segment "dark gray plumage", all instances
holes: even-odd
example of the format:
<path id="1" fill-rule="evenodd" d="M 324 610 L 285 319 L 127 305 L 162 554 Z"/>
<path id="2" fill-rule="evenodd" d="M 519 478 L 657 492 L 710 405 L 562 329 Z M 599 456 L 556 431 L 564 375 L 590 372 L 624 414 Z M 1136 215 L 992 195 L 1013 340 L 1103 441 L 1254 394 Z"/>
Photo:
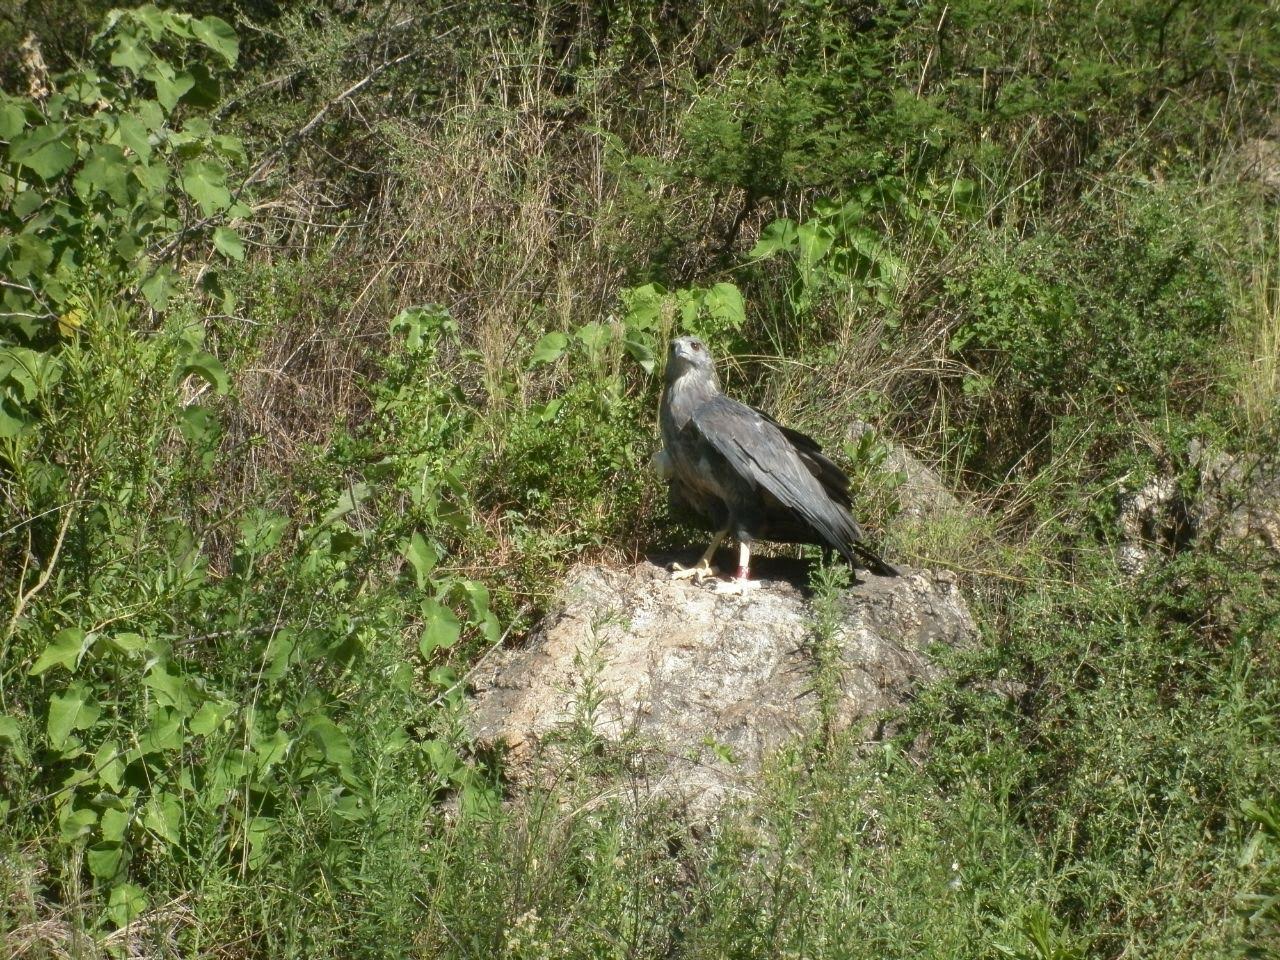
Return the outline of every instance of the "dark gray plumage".
<path id="1" fill-rule="evenodd" d="M 739 587 L 747 587 L 750 544 L 757 539 L 825 545 L 839 552 L 852 564 L 864 566 L 878 574 L 892 576 L 898 571 L 861 544 L 863 532 L 852 516 L 848 479 L 810 437 L 785 427 L 766 414 L 721 394 L 710 352 L 698 338 L 681 337 L 671 341 L 660 418 L 664 448 L 657 461 L 670 483 L 672 503 L 691 508 L 709 519 L 718 533 L 696 568 L 676 568 L 676 576 L 710 576 L 710 560 L 722 540 L 730 534 L 740 542 Z"/>

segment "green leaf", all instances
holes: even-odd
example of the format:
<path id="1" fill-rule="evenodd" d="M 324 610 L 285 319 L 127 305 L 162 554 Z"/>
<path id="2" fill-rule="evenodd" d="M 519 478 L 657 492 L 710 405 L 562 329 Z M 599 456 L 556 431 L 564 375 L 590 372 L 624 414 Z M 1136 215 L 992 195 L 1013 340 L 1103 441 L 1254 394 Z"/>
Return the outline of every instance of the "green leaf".
<path id="1" fill-rule="evenodd" d="M 37 128 L 27 133 L 19 135 L 11 140 L 9 148 L 9 160 L 25 167 L 46 180 L 53 179 L 70 168 L 77 158 L 76 152 L 60 138 L 63 127 L 57 125 Z"/>
<path id="2" fill-rule="evenodd" d="M 203 216 L 210 216 L 231 205 L 231 195 L 226 185 L 226 169 L 221 163 L 208 159 L 193 159 L 184 164 L 180 181 L 183 189 L 197 204 Z"/>
<path id="3" fill-rule="evenodd" d="M 61 694 L 54 695 L 50 700 L 47 723 L 47 730 L 51 747 L 55 750 L 62 750 L 73 731 L 90 727 L 98 718 L 100 710 L 85 685 L 77 683 Z"/>
<path id="4" fill-rule="evenodd" d="M 144 162 L 149 161 L 152 151 L 147 124 L 138 115 L 127 113 L 117 117 L 116 124 L 117 135 L 121 143 L 135 154 Z"/>
<path id="5" fill-rule="evenodd" d="M 192 20 L 191 27 L 195 38 L 215 53 L 222 57 L 228 66 L 234 66 L 238 56 L 238 38 L 233 28 L 223 20 L 215 16 L 207 16 L 197 20 Z"/>
<path id="6" fill-rule="evenodd" d="M 772 222 L 764 228 L 758 241 L 748 254 L 751 258 L 766 259 L 781 251 L 789 250 L 795 245 L 797 229 L 795 222 L 787 218 L 783 218 Z"/>
<path id="7" fill-rule="evenodd" d="M 461 628 L 458 618 L 450 608 L 434 599 L 423 600 L 421 607 L 424 620 L 424 629 L 418 646 L 422 655 L 429 658 L 437 649 L 449 648 L 459 639 Z"/>
<path id="8" fill-rule="evenodd" d="M 369 495 L 370 491 L 368 484 L 362 481 L 357 481 L 348 485 L 338 499 L 334 507 L 325 515 L 320 524 L 321 528 L 326 527 L 354 511 Z"/>
<path id="9" fill-rule="evenodd" d="M 233 701 L 215 701 L 211 700 L 204 702 L 188 724 L 190 732 L 196 735 L 206 736 L 219 728 L 227 717 L 237 709 L 238 705 Z"/>
<path id="10" fill-rule="evenodd" d="M 26 125 L 25 112 L 21 105 L 12 102 L 0 104 L 0 139 L 11 140 L 21 132 Z"/>
<path id="11" fill-rule="evenodd" d="M 531 366 L 553 362 L 563 355 L 568 343 L 568 337 L 563 332 L 550 332 L 545 335 L 537 342 L 530 357 L 529 364 Z"/>
<path id="12" fill-rule="evenodd" d="M 119 741 L 113 738 L 108 738 L 99 747 L 95 754 L 93 762 L 93 769 L 100 782 L 114 792 L 118 791 L 122 783 L 125 770 L 125 765 L 122 759 L 123 753 Z"/>
<path id="13" fill-rule="evenodd" d="M 172 268 L 167 265 L 162 265 L 143 281 L 140 287 L 142 293 L 154 310 L 160 311 L 164 309 L 176 285 L 176 275 Z"/>
<path id="14" fill-rule="evenodd" d="M 579 327 L 575 334 L 576 338 L 592 353 L 596 353 L 602 350 L 612 336 L 612 331 L 608 325 L 595 321 L 591 321 Z"/>
<path id="15" fill-rule="evenodd" d="M 73 185 L 80 198 L 88 200 L 98 193 L 106 193 L 115 204 L 124 205 L 129 202 L 128 179 L 132 164 L 126 157 L 121 147 L 111 144 L 97 144 L 92 148 L 88 157 L 73 181 Z"/>
<path id="16" fill-rule="evenodd" d="M 132 632 L 124 632 L 114 634 L 106 638 L 105 644 L 116 652 L 129 655 L 147 650 L 150 646 L 150 641 L 138 633 Z"/>
<path id="17" fill-rule="evenodd" d="M 142 818 L 142 825 L 169 844 L 173 844 L 179 842 L 182 819 L 179 798 L 169 792 L 163 792 L 152 796 L 145 808 Z"/>
<path id="18" fill-rule="evenodd" d="M 113 880 L 119 872 L 124 859 L 124 845 L 118 841 L 103 841 L 92 845 L 85 851 L 85 861 L 92 876 L 99 880 Z"/>
<path id="19" fill-rule="evenodd" d="M 739 330 L 745 322 L 745 308 L 742 296 L 736 285 L 725 281 L 714 285 L 708 292 L 704 301 L 711 316 L 720 321 L 733 330 Z"/>
<path id="20" fill-rule="evenodd" d="M 183 726 L 183 715 L 179 711 L 164 707 L 159 707 L 155 711 L 152 721 L 139 739 L 138 745 L 143 754 L 153 754 L 179 750 L 184 746 Z"/>
<path id="21" fill-rule="evenodd" d="M 320 716 L 311 718 L 304 727 L 303 734 L 319 747 L 325 760 L 342 769 L 349 770 L 353 752 L 348 735 L 343 729 L 327 717 Z"/>
<path id="22" fill-rule="evenodd" d="M 229 379 L 224 366 L 214 355 L 193 344 L 186 344 L 180 356 L 180 362 L 174 378 L 175 385 L 190 375 L 196 375 L 211 385 L 218 396 L 225 395 L 229 389 Z"/>
<path id="23" fill-rule="evenodd" d="M 187 93 L 195 86 L 196 80 L 188 70 L 176 71 L 168 64 L 157 59 L 143 73 L 144 78 L 153 81 L 157 100 L 164 109 L 171 112 L 182 98 Z"/>
<path id="24" fill-rule="evenodd" d="M 37 210 L 46 200 L 45 192 L 35 189 L 26 189 L 19 192 L 14 199 L 10 209 L 19 219 L 25 219 Z"/>
<path id="25" fill-rule="evenodd" d="M 213 234 L 213 246 L 222 254 L 235 261 L 242 261 L 244 257 L 244 246 L 243 241 L 239 234 L 232 228 L 222 226 L 216 228 Z"/>
<path id="26" fill-rule="evenodd" d="M 417 584 L 420 589 L 425 587 L 429 576 L 431 572 L 439 562 L 439 554 L 431 544 L 419 533 L 415 532 L 402 548 L 402 553 L 414 569 Z"/>
<path id="27" fill-rule="evenodd" d="M 7 715 L 0 715 L 0 744 L 7 744 L 10 751 L 14 757 L 22 765 L 28 764 L 29 758 L 22 733 L 21 726 L 15 717 Z"/>
<path id="28" fill-rule="evenodd" d="M 110 806 L 101 813 L 100 832 L 104 840 L 113 841 L 123 840 L 133 817 L 133 811 L 129 808 L 119 809 Z"/>
<path id="29" fill-rule="evenodd" d="M 137 74 L 152 60 L 152 55 L 143 42 L 136 36 L 130 33 L 121 33 L 116 42 L 109 62 L 113 66 L 122 67 L 130 70 Z"/>
<path id="30" fill-rule="evenodd" d="M 157 701 L 162 705 L 176 707 L 181 709 L 190 707 L 187 678 L 173 665 L 156 663 L 142 680 L 142 684 L 155 692 Z"/>
<path id="31" fill-rule="evenodd" d="M 60 665 L 70 672 L 74 672 L 81 656 L 89 644 L 85 631 L 77 627 L 60 630 L 42 652 L 28 672 L 29 676 L 38 676 L 55 666 Z"/>
<path id="32" fill-rule="evenodd" d="M 137 886 L 131 883 L 125 882 L 113 887 L 109 896 L 106 917 L 119 928 L 126 927 L 147 909 L 147 899 L 143 891 Z"/>
<path id="33" fill-rule="evenodd" d="M 98 813 L 90 808 L 72 808 L 68 807 L 59 819 L 59 835 L 63 841 L 69 843 L 87 835 L 98 820 Z"/>

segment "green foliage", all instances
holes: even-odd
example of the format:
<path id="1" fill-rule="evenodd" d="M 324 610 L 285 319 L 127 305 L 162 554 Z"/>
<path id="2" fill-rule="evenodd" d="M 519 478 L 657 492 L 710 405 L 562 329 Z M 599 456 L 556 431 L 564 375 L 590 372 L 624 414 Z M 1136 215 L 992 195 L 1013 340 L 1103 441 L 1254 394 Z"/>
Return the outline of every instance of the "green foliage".
<path id="1" fill-rule="evenodd" d="M 100 66 L 71 71 L 57 79 L 57 89 L 46 99 L 0 96 L 0 140 L 7 142 L 0 174 L 0 220 L 6 235 L 0 243 L 0 270 L 7 278 L 0 300 L 0 334 L 5 341 L 45 345 L 74 331 L 76 297 L 117 282 L 137 288 L 154 309 L 164 309 L 179 279 L 172 261 L 178 235 L 189 242 L 207 234 L 211 220 L 243 216 L 247 209 L 235 203 L 227 184 L 228 164 L 244 161 L 243 146 L 237 137 L 216 131 L 202 114 L 220 98 L 218 74 L 236 65 L 238 39 L 225 21 L 213 16 L 200 18 L 147 6 L 130 11 L 113 11 L 95 38 L 92 53 Z M 244 254 L 239 236 L 230 226 L 218 225 L 212 239 L 216 249 L 235 260 Z"/>
<path id="2" fill-rule="evenodd" d="M 1109 563 L 1117 484 L 1155 471 L 1206 434 L 1228 450 L 1265 446 L 1270 325 L 1264 257 L 1240 238 L 1274 212 L 1236 162 L 1237 143 L 1268 134 L 1280 59 L 1275 4 L 910 2 L 403 8 L 391 3 L 229 4 L 210 0 L 188 14 L 143 5 L 84 29 L 91 5 L 27 4 L 0 29 L 0 343 L 0 943 L 17 955 L 514 956 L 1268 957 L 1276 954 L 1276 581 L 1266 556 L 1200 543 L 1128 580 Z M 516 643 L 570 561 L 639 555 L 671 536 L 647 462 L 665 344 L 677 330 L 709 339 L 735 392 L 831 440 L 865 413 L 965 479 L 966 513 L 913 536 L 964 542 L 947 553 L 979 611 L 984 642 L 944 657 L 952 675 L 925 686 L 877 744 L 836 734 L 841 567 L 816 578 L 814 660 L 828 736 L 778 756 L 765 786 L 722 820 L 693 834 L 676 811 L 601 794 L 588 774 L 627 778 L 627 747 L 604 749 L 586 717 L 566 743 L 582 758 L 551 791 L 502 807 L 459 722 L 472 670 L 506 631 Z M 868 527 L 896 533 L 900 477 L 886 470 L 886 447 L 869 433 L 842 447 Z M 1240 419 L 1223 343 L 1227 331 L 1249 343 L 1261 400 Z M 248 166 L 260 195 L 249 245 L 237 172 Z M 1228 291 L 1257 287 L 1261 310 L 1232 318 Z"/>

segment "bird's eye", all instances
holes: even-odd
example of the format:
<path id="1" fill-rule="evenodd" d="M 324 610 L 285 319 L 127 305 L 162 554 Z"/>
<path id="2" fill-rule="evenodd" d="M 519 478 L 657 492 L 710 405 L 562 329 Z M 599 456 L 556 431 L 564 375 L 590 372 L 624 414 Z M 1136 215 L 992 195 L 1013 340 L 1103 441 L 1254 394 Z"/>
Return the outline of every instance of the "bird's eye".
<path id="1" fill-rule="evenodd" d="M 703 351 L 703 346 L 700 342 L 694 341 L 692 344 L 693 349 L 696 351 Z"/>

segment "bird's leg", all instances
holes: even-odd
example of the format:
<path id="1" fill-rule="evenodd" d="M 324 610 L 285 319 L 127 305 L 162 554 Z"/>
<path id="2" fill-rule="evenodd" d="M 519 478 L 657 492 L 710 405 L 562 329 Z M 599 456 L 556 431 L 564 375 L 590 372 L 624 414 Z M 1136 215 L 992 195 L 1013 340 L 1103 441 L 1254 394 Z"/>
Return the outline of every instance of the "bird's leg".
<path id="1" fill-rule="evenodd" d="M 746 542 L 740 542 L 740 558 L 736 577 L 730 581 L 717 584 L 716 593 L 735 594 L 744 594 L 760 586 L 759 581 L 753 581 L 749 577 L 750 544 Z"/>
<path id="2" fill-rule="evenodd" d="M 728 529 L 716 533 L 707 549 L 697 563 L 692 567 L 684 567 L 678 563 L 672 563 L 671 579 L 692 579 L 696 581 L 715 576 L 718 572 L 710 565 L 716 551 L 728 534 Z"/>

